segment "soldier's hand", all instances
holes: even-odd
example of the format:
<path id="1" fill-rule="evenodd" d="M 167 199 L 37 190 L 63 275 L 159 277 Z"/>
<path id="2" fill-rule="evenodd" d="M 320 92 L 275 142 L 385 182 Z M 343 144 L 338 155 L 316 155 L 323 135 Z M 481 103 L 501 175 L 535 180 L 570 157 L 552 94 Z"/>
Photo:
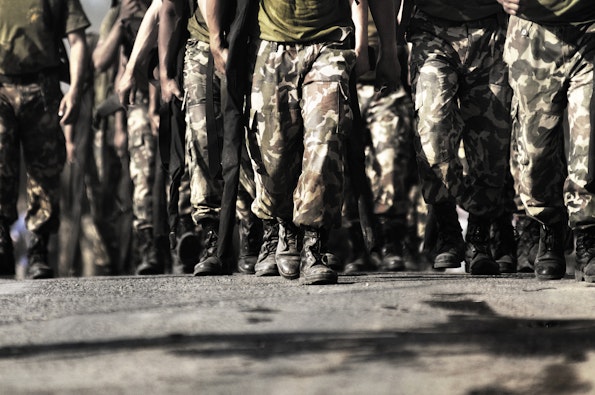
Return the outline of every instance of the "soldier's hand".
<path id="1" fill-rule="evenodd" d="M 396 86 L 400 80 L 401 70 L 400 62 L 399 61 L 396 50 L 387 52 L 383 51 L 380 53 L 376 67 L 376 86 Z"/>
<path id="2" fill-rule="evenodd" d="M 60 118 L 60 124 L 65 125 L 75 123 L 78 116 L 79 107 L 76 99 L 70 90 L 65 93 L 63 98 L 60 103 L 58 114 Z"/>
<path id="3" fill-rule="evenodd" d="M 216 46 L 212 46 L 211 51 L 214 61 L 215 69 L 221 76 L 225 76 L 225 72 L 228 55 L 228 49 L 226 48 Z"/>
<path id="4" fill-rule="evenodd" d="M 123 0 L 121 6 L 119 16 L 120 19 L 123 20 L 129 19 L 132 16 L 137 12 L 141 10 L 141 4 L 139 0 Z"/>
<path id="5" fill-rule="evenodd" d="M 369 71 L 370 71 L 371 66 L 368 49 L 367 47 L 360 50 L 356 50 L 355 76 L 358 78 Z"/>
<path id="6" fill-rule="evenodd" d="M 181 101 L 183 100 L 183 96 L 181 91 L 177 83 L 174 79 L 169 79 L 165 80 L 161 80 L 161 95 L 163 102 L 168 103 L 172 101 L 175 97 Z"/>
<path id="7" fill-rule="evenodd" d="M 128 68 L 118 80 L 116 86 L 116 90 L 120 103 L 126 108 L 130 105 L 135 105 L 136 87 L 136 81 L 132 73 L 127 72 Z"/>
<path id="8" fill-rule="evenodd" d="M 504 11 L 509 14 L 512 15 L 516 15 L 521 7 L 522 0 L 497 0 L 503 7 Z"/>

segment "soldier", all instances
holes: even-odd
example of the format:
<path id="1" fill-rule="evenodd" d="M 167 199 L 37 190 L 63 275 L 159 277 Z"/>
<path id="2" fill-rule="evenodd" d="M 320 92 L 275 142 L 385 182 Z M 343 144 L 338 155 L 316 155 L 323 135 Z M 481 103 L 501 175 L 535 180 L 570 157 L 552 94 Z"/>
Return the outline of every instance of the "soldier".
<path id="1" fill-rule="evenodd" d="M 564 278 L 566 270 L 564 251 L 565 243 L 565 229 L 568 223 L 576 234 L 576 259 L 575 278 L 579 281 L 595 282 L 595 202 L 593 191 L 592 145 L 590 141 L 593 128 L 593 97 L 595 46 L 595 8 L 590 0 L 571 0 L 563 2 L 540 0 L 497 0 L 511 16 L 505 48 L 505 61 L 509 64 L 511 86 L 514 92 L 512 110 L 514 127 L 518 145 L 519 193 L 528 214 L 541 223 L 539 245 L 534 264 L 535 275 L 540 281 Z M 564 151 L 563 122 L 564 110 L 568 111 L 570 146 L 567 164 Z"/>
<path id="2" fill-rule="evenodd" d="M 258 18 L 260 34 L 253 78 L 250 115 L 251 130 L 249 136 L 252 158 L 256 176 L 257 195 L 252 207 L 256 215 L 264 220 L 276 220 L 279 224 L 279 239 L 276 252 L 276 262 L 281 276 L 290 279 L 300 278 L 301 284 L 324 284 L 337 282 L 337 275 L 326 263 L 326 242 L 331 228 L 340 226 L 343 187 L 344 151 L 346 138 L 351 128 L 352 113 L 349 104 L 349 77 L 356 60 L 351 41 L 353 32 L 349 0 L 320 1 L 313 3 L 306 1 L 288 2 L 273 0 L 260 0 Z"/>
<path id="3" fill-rule="evenodd" d="M 59 183 L 66 156 L 64 135 L 60 126 L 74 123 L 77 118 L 83 79 L 83 68 L 86 56 L 86 43 L 85 30 L 90 24 L 78 0 L 27 0 L 16 3 L 10 0 L 0 0 L 0 27 L 0 164 L 0 274 L 11 275 L 15 273 L 13 250 L 9 227 L 17 218 L 17 206 L 20 154 L 22 147 L 27 176 L 27 193 L 28 203 L 26 219 L 27 227 L 32 234 L 28 249 L 28 275 L 33 279 L 53 277 L 54 273 L 48 262 L 48 241 L 51 233 L 55 233 L 59 226 Z M 65 74 L 70 77 L 70 87 L 63 97 L 60 87 L 60 77 L 62 41 L 65 35 L 70 43 L 70 68 L 65 70 Z"/>
<path id="4" fill-rule="evenodd" d="M 438 232 L 437 253 L 434 263 L 436 269 L 459 267 L 461 260 L 465 258 L 467 271 L 475 275 L 499 274 L 499 268 L 490 251 L 490 225 L 502 212 L 501 196 L 505 183 L 510 143 L 509 107 L 511 94 L 507 81 L 506 67 L 502 59 L 502 52 L 505 36 L 506 19 L 496 2 L 474 1 L 469 2 L 434 0 L 414 0 L 415 10 L 411 16 L 408 39 L 412 42 L 411 66 L 412 86 L 417 122 L 417 155 L 424 198 L 432 207 L 437 223 Z M 455 207 L 456 202 L 469 213 L 469 217 L 465 248 Z M 462 139 L 470 172 L 464 176 L 461 161 L 456 154 Z"/>
<path id="5" fill-rule="evenodd" d="M 157 106 L 158 96 L 155 86 L 145 81 L 137 86 L 135 104 L 128 108 L 126 122 L 130 175 L 133 186 L 133 209 L 134 217 L 133 228 L 135 232 L 140 258 L 140 262 L 136 269 L 136 274 L 159 274 L 164 272 L 164 261 L 158 258 L 158 249 L 155 228 L 155 215 L 158 209 L 154 193 L 156 178 L 157 140 Z M 113 62 L 121 60 L 120 64 L 124 66 L 131 53 L 133 44 L 142 18 L 149 6 L 147 0 L 124 0 L 119 7 L 119 12 L 107 37 L 100 40 L 93 54 L 96 69 L 101 71 L 110 66 Z M 122 73 L 123 69 L 119 69 L 117 80 Z"/>

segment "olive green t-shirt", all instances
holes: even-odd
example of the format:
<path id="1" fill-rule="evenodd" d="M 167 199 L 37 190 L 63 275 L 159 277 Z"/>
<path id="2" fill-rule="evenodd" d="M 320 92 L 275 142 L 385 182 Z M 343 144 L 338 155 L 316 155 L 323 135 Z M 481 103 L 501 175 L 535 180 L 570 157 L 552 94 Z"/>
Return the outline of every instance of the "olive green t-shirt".
<path id="1" fill-rule="evenodd" d="M 0 74 L 11 75 L 18 75 L 38 72 L 43 69 L 59 66 L 58 46 L 61 39 L 66 35 L 77 30 L 87 28 L 90 24 L 83 10 L 79 0 L 6 0 L 0 0 Z"/>
<path id="2" fill-rule="evenodd" d="M 459 22 L 466 22 L 481 19 L 495 15 L 502 11 L 502 6 L 495 0 L 413 0 L 416 6 L 425 13 L 434 17 Z"/>
<path id="3" fill-rule="evenodd" d="M 209 33 L 207 25 L 203 16 L 199 8 L 197 6 L 194 13 L 188 21 L 188 30 L 191 38 L 208 43 L 210 42 L 209 37 Z"/>
<path id="4" fill-rule="evenodd" d="M 331 38 L 343 28 L 347 28 L 352 26 L 350 3 L 346 0 L 260 0 L 260 7 L 258 17 L 260 32 L 260 38 L 268 41 L 292 43 L 299 43 L 321 41 Z"/>
<path id="5" fill-rule="evenodd" d="M 546 24 L 563 24 L 568 23 L 570 24 L 595 22 L 595 0 L 525 0 L 521 11 L 517 16 L 534 22 Z"/>

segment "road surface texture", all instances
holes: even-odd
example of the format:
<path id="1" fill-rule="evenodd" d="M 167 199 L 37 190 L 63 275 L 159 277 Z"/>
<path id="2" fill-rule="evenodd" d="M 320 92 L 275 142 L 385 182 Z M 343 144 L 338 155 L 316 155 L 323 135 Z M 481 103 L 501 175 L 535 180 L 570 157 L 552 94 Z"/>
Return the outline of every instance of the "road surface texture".
<path id="1" fill-rule="evenodd" d="M 575 282 L 571 275 L 561 281 L 541 282 L 526 274 L 503 275 L 498 277 L 472 277 L 460 272 L 427 272 L 375 273 L 339 277 L 339 284 L 327 286 L 300 286 L 297 281 L 241 275 L 210 277 L 179 276 L 67 278 L 47 280 L 0 279 L 0 394 L 416 394 L 595 394 L 595 285 Z"/>

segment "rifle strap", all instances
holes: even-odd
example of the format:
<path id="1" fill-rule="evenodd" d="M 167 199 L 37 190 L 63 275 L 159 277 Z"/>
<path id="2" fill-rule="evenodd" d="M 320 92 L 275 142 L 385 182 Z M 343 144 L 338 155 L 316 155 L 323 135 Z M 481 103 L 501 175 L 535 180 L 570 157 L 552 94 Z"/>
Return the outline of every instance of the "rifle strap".
<path id="1" fill-rule="evenodd" d="M 213 55 L 209 53 L 207 68 L 206 95 L 206 115 L 207 133 L 208 155 L 208 159 L 209 173 L 214 180 L 220 172 L 221 165 L 218 132 L 214 104 L 214 78 L 215 72 Z"/>

